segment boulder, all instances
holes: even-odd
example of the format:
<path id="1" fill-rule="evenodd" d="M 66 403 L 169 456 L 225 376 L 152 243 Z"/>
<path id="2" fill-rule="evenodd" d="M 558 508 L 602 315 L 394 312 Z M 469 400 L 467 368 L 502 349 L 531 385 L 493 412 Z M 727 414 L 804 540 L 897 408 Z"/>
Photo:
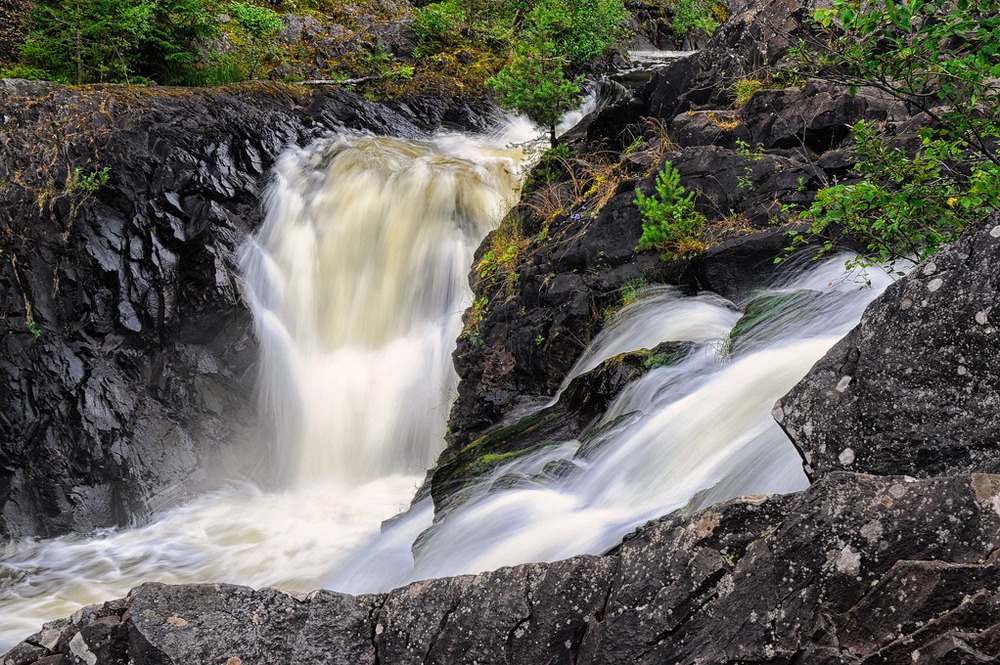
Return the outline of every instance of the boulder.
<path id="1" fill-rule="evenodd" d="M 1000 276 L 995 268 L 1000 258 L 1000 215 L 994 215 L 899 280 L 869 306 L 859 325 L 825 355 L 793 390 L 776 404 L 774 416 L 802 454 L 812 480 L 841 469 L 878 474 L 904 474 L 923 477 L 978 471 L 993 472 L 1000 470 L 1000 424 L 994 416 L 1000 409 L 1000 340 L 994 308 L 1000 296 Z"/>
<path id="2" fill-rule="evenodd" d="M 1000 476 L 980 475 L 919 480 L 907 477 L 877 477 L 840 472 L 829 475 L 801 494 L 777 497 L 746 497 L 691 514 L 668 517 L 643 527 L 606 556 L 579 556 L 556 563 L 532 563 L 475 575 L 418 582 L 387 593 L 353 597 L 322 590 L 301 598 L 273 590 L 220 585 L 169 586 L 149 583 L 132 591 L 127 598 L 85 608 L 68 620 L 53 621 L 0 659 L 3 665 L 84 662 L 95 665 L 129 662 L 157 665 L 268 663 L 516 664 L 551 663 L 610 665 L 620 663 L 787 663 L 924 665 L 996 662 L 1000 654 L 1000 566 L 995 555 L 1000 524 Z"/>

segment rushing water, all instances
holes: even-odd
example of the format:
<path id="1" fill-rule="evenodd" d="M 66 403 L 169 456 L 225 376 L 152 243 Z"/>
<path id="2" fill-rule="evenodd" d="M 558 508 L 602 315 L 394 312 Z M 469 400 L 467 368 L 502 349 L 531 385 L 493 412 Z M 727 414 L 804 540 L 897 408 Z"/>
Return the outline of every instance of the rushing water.
<path id="1" fill-rule="evenodd" d="M 797 457 L 769 416 L 770 407 L 855 321 L 884 284 L 868 290 L 843 279 L 840 259 L 812 264 L 804 271 L 790 271 L 776 292 L 816 291 L 824 295 L 788 306 L 778 325 L 758 329 L 756 343 L 729 354 L 723 341 L 740 315 L 732 303 L 708 294 L 689 297 L 667 288 L 646 289 L 638 301 L 623 309 L 580 359 L 574 377 L 613 355 L 670 340 L 690 340 L 694 351 L 679 364 L 654 370 L 627 388 L 611 407 L 601 435 L 585 442 L 567 441 L 501 469 L 482 481 L 474 498 L 433 527 L 430 503 L 419 503 L 380 533 L 381 521 L 404 509 L 439 449 L 456 382 L 450 356 L 470 296 L 465 280 L 475 247 L 515 198 L 521 153 L 501 137 L 492 141 L 450 136 L 416 143 L 377 138 L 342 137 L 282 158 L 268 196 L 266 224 L 243 252 L 246 285 L 261 345 L 261 409 L 275 421 L 275 490 L 240 483 L 168 511 L 146 527 L 52 540 L 11 542 L 0 550 L 0 652 L 47 620 L 70 614 L 81 605 L 120 596 L 142 581 L 219 581 L 304 591 L 323 586 L 352 591 L 376 591 L 417 578 L 483 570 L 501 565 L 605 550 L 636 525 L 690 502 L 703 503 L 742 494 L 794 490 L 805 485 Z M 556 480 L 541 471 L 555 459 L 574 465 L 575 472 Z M 501 475 L 524 479 L 508 491 L 492 490 Z"/>

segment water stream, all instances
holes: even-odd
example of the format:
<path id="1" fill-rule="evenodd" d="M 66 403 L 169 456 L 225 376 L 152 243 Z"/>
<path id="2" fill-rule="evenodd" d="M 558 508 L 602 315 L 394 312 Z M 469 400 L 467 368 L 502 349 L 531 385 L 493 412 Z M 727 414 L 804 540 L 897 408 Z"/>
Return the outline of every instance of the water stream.
<path id="1" fill-rule="evenodd" d="M 610 408 L 602 434 L 585 442 L 567 441 L 517 461 L 482 480 L 475 497 L 430 530 L 433 512 L 428 502 L 419 503 L 380 533 L 380 522 L 404 509 L 440 449 L 456 381 L 450 355 L 471 297 L 465 280 L 476 247 L 516 198 L 522 151 L 508 147 L 510 136 L 477 139 L 451 135 L 414 143 L 370 137 L 341 137 L 282 158 L 266 201 L 267 222 L 243 253 L 247 292 L 261 344 L 261 410 L 275 422 L 275 490 L 240 482 L 159 515 L 149 526 L 46 541 L 21 540 L 0 547 L 0 653 L 50 619 L 68 615 L 82 605 L 118 597 L 142 581 L 187 582 L 218 581 L 305 591 L 324 586 L 352 592 L 384 590 L 411 580 L 606 550 L 636 525 L 694 501 L 704 503 L 747 493 L 792 491 L 805 485 L 797 456 L 771 419 L 770 408 L 859 317 L 863 308 L 886 284 L 865 290 L 842 276 L 842 259 L 811 263 L 806 270 L 791 270 L 772 289 L 778 294 L 821 293 L 785 307 L 773 326 L 762 326 L 739 352 L 723 341 L 740 316 L 734 305 L 714 295 L 685 296 L 672 289 L 647 289 L 636 302 L 623 309 L 583 355 L 572 375 L 583 373 L 613 355 L 670 340 L 690 340 L 693 350 L 681 363 L 651 371 L 626 389 Z M 572 465 L 573 472 L 556 478 L 543 472 L 556 459 Z M 506 490 L 493 489 L 503 477 L 524 479 Z"/>

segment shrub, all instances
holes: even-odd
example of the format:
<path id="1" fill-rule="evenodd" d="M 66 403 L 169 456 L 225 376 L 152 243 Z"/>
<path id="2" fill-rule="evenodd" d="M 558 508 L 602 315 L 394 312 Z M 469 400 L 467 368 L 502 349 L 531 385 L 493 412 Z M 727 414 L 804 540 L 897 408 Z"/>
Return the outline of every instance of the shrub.
<path id="1" fill-rule="evenodd" d="M 233 2 L 228 5 L 229 11 L 239 28 L 237 34 L 233 35 L 233 41 L 237 48 L 237 60 L 245 72 L 246 78 L 253 79 L 257 77 L 261 65 L 266 58 L 275 55 L 278 43 L 278 36 L 283 26 L 280 17 L 272 10 L 254 5 L 248 2 Z"/>
<path id="2" fill-rule="evenodd" d="M 832 9 L 819 9 L 813 14 L 821 36 L 798 52 L 808 66 L 819 68 L 827 78 L 848 85 L 852 91 L 865 84 L 876 87 L 925 112 L 933 122 L 919 132 L 921 144 L 910 154 L 896 147 L 870 125 L 861 122 L 852 128 L 859 162 L 854 171 L 857 181 L 823 188 L 804 217 L 812 223 L 808 234 L 825 237 L 825 248 L 832 246 L 831 233 L 842 231 L 861 238 L 874 259 L 887 260 L 903 257 L 922 260 L 1000 204 L 1000 160 L 995 152 L 1000 133 L 1000 42 L 1000 0 L 834 0 Z M 852 263 L 866 265 L 870 260 L 858 258 Z"/>
<path id="3" fill-rule="evenodd" d="M 639 241 L 639 249 L 657 249 L 664 253 L 662 258 L 667 259 L 705 248 L 702 238 L 707 226 L 707 219 L 694 208 L 695 193 L 687 190 L 680 183 L 680 173 L 668 161 L 655 179 L 656 196 L 647 196 L 637 187 L 635 202 L 643 216 L 643 233 Z"/>
<path id="4" fill-rule="evenodd" d="M 869 123 L 860 122 L 852 127 L 858 161 L 853 172 L 861 180 L 848 184 L 834 184 L 818 191 L 815 201 L 801 216 L 811 224 L 806 234 L 796 233 L 795 240 L 802 243 L 808 235 L 825 237 L 824 252 L 832 248 L 836 235 L 846 234 L 863 241 L 869 258 L 857 257 L 848 265 L 866 267 L 876 261 L 890 261 L 902 258 L 921 260 L 931 255 L 942 245 L 955 239 L 969 224 L 979 221 L 1000 204 L 1000 166 L 986 160 L 966 164 L 968 173 L 956 170 L 956 159 L 963 155 L 962 147 L 935 137 L 934 131 L 924 131 L 921 148 L 911 155 L 894 146 Z"/>
<path id="5" fill-rule="evenodd" d="M 418 41 L 418 49 L 420 53 L 432 53 L 451 45 L 459 43 L 463 23 L 465 22 L 465 13 L 457 0 L 446 0 L 442 2 L 432 3 L 416 10 L 413 28 Z"/>
<path id="6" fill-rule="evenodd" d="M 734 82 L 730 88 L 730 92 L 735 96 L 734 106 L 738 108 L 744 105 L 759 91 L 765 88 L 765 83 L 759 79 L 749 78 L 742 78 Z"/>
<path id="7" fill-rule="evenodd" d="M 701 0 L 675 0 L 670 7 L 672 16 L 671 26 L 676 37 L 682 39 L 688 35 L 700 31 L 711 34 L 725 18 L 727 13 L 723 4 Z"/>

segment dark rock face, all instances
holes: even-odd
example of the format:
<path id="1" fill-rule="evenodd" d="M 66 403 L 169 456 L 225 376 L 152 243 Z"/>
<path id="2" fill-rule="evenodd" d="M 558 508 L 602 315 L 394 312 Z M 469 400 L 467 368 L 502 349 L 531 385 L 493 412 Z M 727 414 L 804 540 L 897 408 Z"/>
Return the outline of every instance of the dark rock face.
<path id="1" fill-rule="evenodd" d="M 530 663 L 773 663 L 922 664 L 995 662 L 1000 656 L 1000 568 L 995 555 L 1000 524 L 1000 476 L 983 475 L 922 480 L 837 473 L 796 496 L 740 499 L 684 517 L 671 517 L 646 526 L 605 557 L 578 557 L 552 564 L 528 564 L 484 574 L 420 582 L 385 594 L 355 597 L 322 591 L 300 599 L 272 590 L 216 585 L 138 587 L 125 599 L 83 609 L 70 620 L 52 622 L 3 657 L 3 665 L 62 662 L 172 664 L 201 662 L 236 663 Z"/>
<path id="2" fill-rule="evenodd" d="M 553 394 L 593 335 L 601 329 L 605 307 L 620 305 L 619 287 L 639 277 L 651 281 L 683 281 L 683 266 L 664 264 L 655 252 L 636 252 L 642 225 L 633 204 L 635 180 L 625 182 L 601 210 L 589 212 L 581 206 L 564 210 L 545 234 L 541 234 L 541 220 L 530 211 L 530 204 L 522 205 L 515 214 L 524 214 L 524 236 L 535 237 L 518 261 L 517 293 L 507 297 L 503 285 L 481 279 L 474 270 L 471 277 L 477 298 L 486 297 L 489 303 L 487 314 L 459 339 L 454 358 L 461 381 L 458 397 L 450 415 L 450 446 L 441 457 L 442 462 L 483 434 L 487 428 L 539 401 L 539 397 Z M 477 255 L 477 262 L 490 243 L 489 237 Z"/>
<path id="3" fill-rule="evenodd" d="M 347 93 L 252 85 L 212 91 L 117 87 L 70 89 L 47 84 L 9 83 L 0 88 L 0 183 L 0 425 L 0 536 L 49 535 L 141 520 L 153 507 L 173 501 L 238 456 L 227 452 L 229 444 L 242 444 L 237 470 L 254 473 L 253 394 L 255 350 L 249 314 L 240 300 L 236 252 L 261 219 L 260 196 L 270 166 L 280 152 L 344 127 L 411 136 L 418 130 L 400 114 Z"/>
<path id="4" fill-rule="evenodd" d="M 921 477 L 976 471 L 1000 471 L 1000 436 L 994 416 L 1000 407 L 1000 343 L 993 311 L 1000 295 L 1000 278 L 995 267 L 1000 259 L 1000 216 L 995 215 L 892 286 L 868 308 L 860 324 L 815 365 L 807 377 L 775 406 L 775 417 L 804 456 L 808 475 L 815 479 L 839 468 L 879 474 L 906 474 Z"/>

